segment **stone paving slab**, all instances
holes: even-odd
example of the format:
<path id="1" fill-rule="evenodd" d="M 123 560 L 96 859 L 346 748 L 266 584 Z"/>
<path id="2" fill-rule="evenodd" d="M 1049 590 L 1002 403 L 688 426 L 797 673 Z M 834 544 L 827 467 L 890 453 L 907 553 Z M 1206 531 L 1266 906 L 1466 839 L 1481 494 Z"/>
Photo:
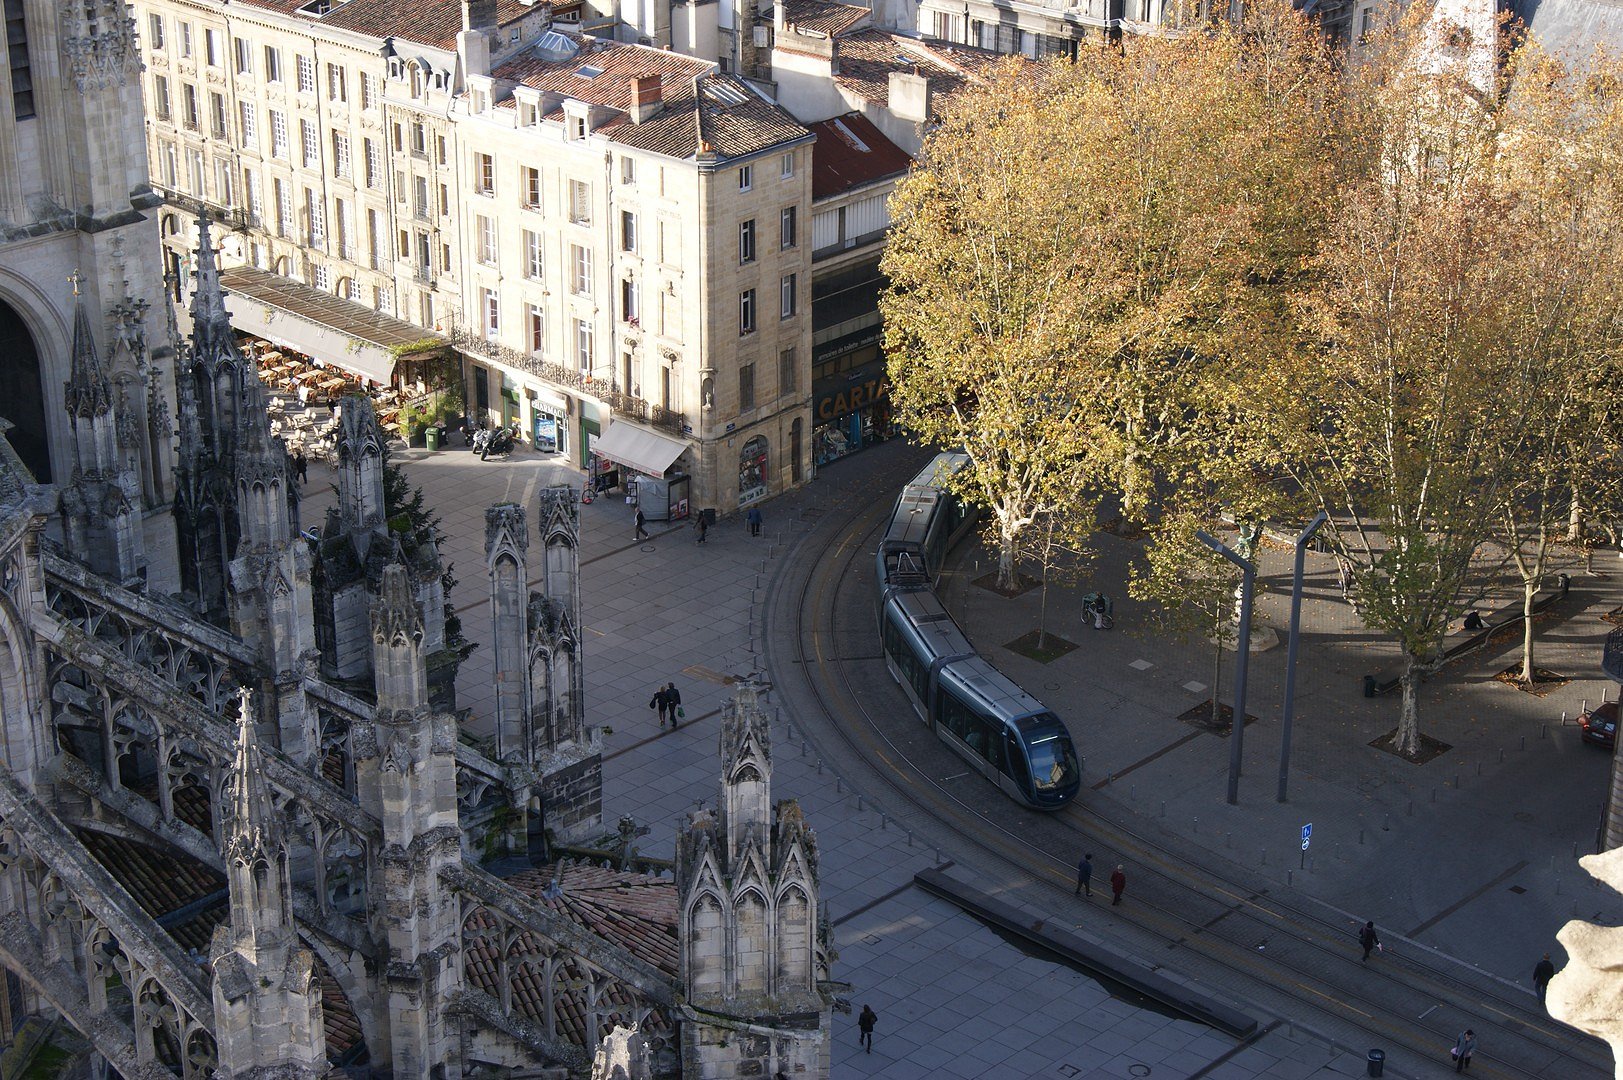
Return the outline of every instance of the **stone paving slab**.
<path id="1" fill-rule="evenodd" d="M 938 854 L 896 825 L 886 828 L 870 800 L 861 811 L 849 784 L 839 793 L 782 718 L 774 723 L 774 795 L 800 799 L 819 838 L 824 903 L 835 924 L 836 978 L 852 983 L 853 1014 L 834 1016 L 835 1077 L 1128 1077 L 1142 1064 L 1159 1076 L 1278 1076 L 1281 1062 L 1306 1062 L 1316 1076 L 1351 1075 L 1330 1047 L 1280 1027 L 1255 1041 L 1258 1056 L 1238 1064 L 1235 1041 L 1203 1026 L 1114 998 L 1092 978 L 1055 962 L 1032 956 L 960 911 L 910 885 L 914 873 L 936 864 Z M 808 489 L 765 504 L 766 535 L 749 539 L 741 524 L 724 520 L 701 547 L 685 528 L 653 525 L 651 542 L 631 542 L 631 509 L 612 497 L 581 508 L 587 703 L 593 721 L 612 730 L 604 736 L 605 819 L 629 813 L 651 828 L 640 850 L 669 858 L 679 814 L 719 794 L 716 739 L 725 678 L 758 670 L 759 611 L 769 573 L 796 534 L 795 514 L 859 492 L 872 468 L 859 457 L 838 464 Z M 453 562 L 460 582 L 451 597 L 477 650 L 459 680 L 459 704 L 473 711 L 472 732 L 487 732 L 490 700 L 482 508 L 507 497 L 523 498 L 533 520 L 535 491 L 554 482 L 580 488 L 580 474 L 558 458 L 523 452 L 500 464 L 455 448 L 405 461 L 407 473 L 444 517 L 442 553 Z M 675 680 L 690 719 L 681 728 L 661 730 L 646 703 L 653 686 Z M 331 496 L 332 471 L 312 463 L 303 514 L 305 521 L 319 520 Z M 858 1048 L 854 1014 L 866 1000 L 882 1015 L 872 1055 Z M 891 498 L 878 490 L 858 497 Z"/>

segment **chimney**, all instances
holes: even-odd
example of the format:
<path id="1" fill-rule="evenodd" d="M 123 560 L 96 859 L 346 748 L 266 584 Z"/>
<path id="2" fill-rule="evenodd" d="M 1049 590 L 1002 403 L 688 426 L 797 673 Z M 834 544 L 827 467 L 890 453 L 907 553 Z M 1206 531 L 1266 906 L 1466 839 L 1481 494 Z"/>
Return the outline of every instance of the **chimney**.
<path id="1" fill-rule="evenodd" d="M 916 69 L 911 72 L 893 71 L 889 72 L 889 111 L 899 119 L 919 123 L 926 123 L 930 118 L 931 97 L 928 78 L 918 73 Z"/>
<path id="2" fill-rule="evenodd" d="M 630 114 L 633 123 L 640 124 L 658 114 L 663 107 L 661 77 L 657 74 L 643 74 L 632 77 L 632 99 Z"/>
<path id="3" fill-rule="evenodd" d="M 498 25 L 496 0 L 462 0 L 463 29 L 481 31 L 496 30 Z"/>
<path id="4" fill-rule="evenodd" d="M 457 35 L 457 47 L 462 66 L 464 79 L 470 75 L 485 76 L 491 73 L 491 39 L 497 36 L 496 0 L 463 0 L 462 5 L 463 30 Z"/>

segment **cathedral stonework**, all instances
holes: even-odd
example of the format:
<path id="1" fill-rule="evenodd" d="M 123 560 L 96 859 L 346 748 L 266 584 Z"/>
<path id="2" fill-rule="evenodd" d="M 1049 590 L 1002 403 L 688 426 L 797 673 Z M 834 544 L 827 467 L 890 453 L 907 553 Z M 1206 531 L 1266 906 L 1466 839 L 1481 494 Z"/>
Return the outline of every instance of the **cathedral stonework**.
<path id="1" fill-rule="evenodd" d="M 12 1033 L 29 1014 L 62 1021 L 90 1044 L 91 1063 L 133 1080 L 302 1080 L 356 1069 L 401 1080 L 449 1080 L 476 1072 L 642 1077 L 827 1076 L 829 1062 L 826 929 L 818 892 L 816 839 L 793 801 L 771 802 L 770 728 L 755 689 L 740 688 L 721 722 L 722 800 L 684 825 L 674 880 L 634 853 L 635 822 L 603 836 L 602 746 L 584 694 L 578 500 L 572 487 L 541 492 L 532 539 L 525 506 L 500 504 L 486 515 L 498 707 L 492 744 L 464 737 L 432 691 L 435 656 L 444 650 L 444 597 L 434 540 L 392 530 L 382 503 L 382 440 L 369 404 L 345 402 L 338 508 L 314 543 L 300 534 L 298 492 L 283 443 L 270 432 L 264 385 L 235 346 L 204 221 L 190 337 L 172 342 L 180 440 L 173 517 L 183 590 L 172 599 L 144 592 L 139 504 L 155 486 L 142 474 L 144 438 L 120 431 L 151 411 L 116 374 L 145 345 L 144 330 L 125 324 L 106 363 L 88 302 L 76 309 L 73 360 L 59 403 L 73 466 L 52 485 L 34 482 L 0 421 L 0 878 L 0 1027 Z M 60 551 L 42 537 L 54 515 L 63 527 Z"/>

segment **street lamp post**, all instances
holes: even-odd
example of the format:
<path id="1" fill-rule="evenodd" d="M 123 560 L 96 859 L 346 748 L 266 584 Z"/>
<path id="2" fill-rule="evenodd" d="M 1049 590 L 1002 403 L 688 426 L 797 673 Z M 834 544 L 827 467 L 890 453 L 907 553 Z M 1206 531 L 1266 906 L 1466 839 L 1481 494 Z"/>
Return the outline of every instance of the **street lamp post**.
<path id="1" fill-rule="evenodd" d="M 1242 763 L 1250 632 L 1255 571 L 1252 563 L 1206 532 L 1198 531 L 1195 535 L 1207 546 L 1242 570 L 1242 590 L 1237 645 L 1235 706 L 1231 734 L 1227 801 L 1231 806 L 1238 803 L 1238 786 Z"/>
<path id="2" fill-rule="evenodd" d="M 1294 566 L 1282 717 L 1282 737 L 1277 795 L 1277 802 L 1287 802 L 1287 789 L 1294 709 L 1294 684 L 1300 632 L 1300 614 L 1303 586 L 1305 550 L 1307 544 L 1327 521 L 1327 513 L 1320 511 L 1298 537 L 1295 543 Z"/>

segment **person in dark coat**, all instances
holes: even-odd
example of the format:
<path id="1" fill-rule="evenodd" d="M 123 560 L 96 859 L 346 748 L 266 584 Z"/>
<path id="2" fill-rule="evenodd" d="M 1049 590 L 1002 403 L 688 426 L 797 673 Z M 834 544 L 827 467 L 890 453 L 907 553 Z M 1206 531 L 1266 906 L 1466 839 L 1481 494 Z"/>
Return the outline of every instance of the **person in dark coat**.
<path id="1" fill-rule="evenodd" d="M 307 458 L 302 448 L 295 452 L 293 459 L 294 474 L 302 486 L 307 481 L 307 467 L 308 463 Z"/>
<path id="2" fill-rule="evenodd" d="M 635 529 L 634 540 L 647 540 L 649 535 L 646 529 L 646 521 L 644 513 L 639 508 L 636 512 L 635 519 Z"/>
<path id="3" fill-rule="evenodd" d="M 667 692 L 664 687 L 658 687 L 655 692 L 649 704 L 650 708 L 657 708 L 660 728 L 664 727 L 668 715 L 672 710 Z"/>
<path id="4" fill-rule="evenodd" d="M 1123 865 L 1118 864 L 1111 875 L 1110 880 L 1113 895 L 1112 906 L 1119 905 L 1126 885 L 1126 878 Z"/>
<path id="5" fill-rule="evenodd" d="M 1460 1036 L 1452 1051 L 1457 1073 L 1469 1068 L 1470 1062 L 1476 1043 L 1474 1031 L 1467 1028 Z"/>
<path id="6" fill-rule="evenodd" d="M 1091 898 L 1091 880 L 1093 869 L 1091 853 L 1086 853 L 1082 858 L 1077 867 L 1077 879 L 1076 894 L 1082 894 L 1085 890 L 1087 898 Z"/>
<path id="7" fill-rule="evenodd" d="M 1372 920 L 1367 922 L 1358 932 L 1358 939 L 1363 951 L 1361 962 L 1366 962 L 1371 952 L 1379 948 L 1380 942 Z"/>
<path id="8" fill-rule="evenodd" d="M 1539 1003 L 1541 1007 L 1545 1006 L 1547 989 L 1548 985 L 1556 973 L 1556 969 L 1547 952 L 1535 967 L 1534 974 L 1535 985 Z"/>
<path id="9" fill-rule="evenodd" d="M 860 1044 L 864 1046 L 868 1053 L 872 1053 L 872 1042 L 873 1032 L 877 1019 L 877 1015 L 870 1006 L 865 1004 L 858 1018 L 858 1022 L 860 1034 Z"/>
<path id="10" fill-rule="evenodd" d="M 674 683 L 667 683 L 664 693 L 673 729 L 679 726 L 682 715 L 680 694 Z"/>
<path id="11" fill-rule="evenodd" d="M 756 537 L 760 535 L 763 523 L 763 516 L 758 507 L 751 507 L 747 512 L 746 518 L 749 528 L 749 532 L 752 537 Z"/>
<path id="12" fill-rule="evenodd" d="M 696 527 L 697 535 L 697 543 L 702 544 L 706 542 L 706 536 L 708 528 L 707 520 L 702 512 L 697 519 Z"/>

